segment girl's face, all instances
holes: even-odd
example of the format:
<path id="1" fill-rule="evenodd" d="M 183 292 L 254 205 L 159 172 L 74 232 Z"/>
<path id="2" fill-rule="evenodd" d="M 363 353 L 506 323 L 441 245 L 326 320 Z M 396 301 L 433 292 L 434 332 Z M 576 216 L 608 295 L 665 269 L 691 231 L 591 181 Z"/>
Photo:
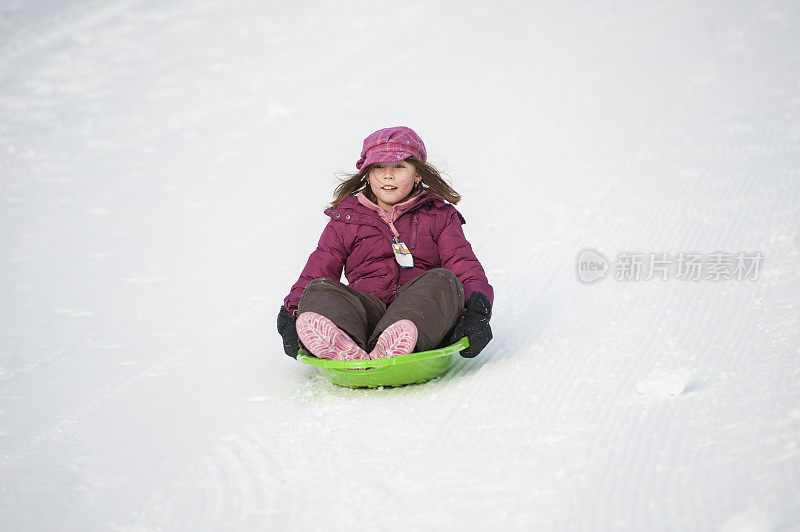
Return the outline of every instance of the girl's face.
<path id="1" fill-rule="evenodd" d="M 367 180 L 371 189 L 378 201 L 378 205 L 387 212 L 391 211 L 392 206 L 400 202 L 410 194 L 415 183 L 421 181 L 421 177 L 413 165 L 405 161 L 390 163 L 377 163 L 372 166 L 367 176 Z"/>

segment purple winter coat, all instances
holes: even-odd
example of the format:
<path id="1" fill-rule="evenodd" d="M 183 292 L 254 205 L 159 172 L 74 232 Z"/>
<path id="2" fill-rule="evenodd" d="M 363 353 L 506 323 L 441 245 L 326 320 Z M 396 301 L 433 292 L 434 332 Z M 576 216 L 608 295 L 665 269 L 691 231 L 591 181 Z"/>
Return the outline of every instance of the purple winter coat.
<path id="1" fill-rule="evenodd" d="M 466 222 L 458 211 L 435 194 L 430 192 L 394 206 L 391 213 L 386 213 L 362 194 L 346 198 L 334 208 L 325 209 L 325 214 L 331 217 L 320 238 L 317 249 L 311 254 L 299 278 L 283 302 L 288 311 L 295 311 L 305 288 L 311 280 L 322 276 L 339 280 L 343 268 L 350 287 L 356 291 L 373 294 L 386 303 L 391 303 L 400 287 L 428 270 L 441 267 L 451 270 L 463 284 L 466 303 L 473 291 L 483 292 L 493 302 L 493 289 L 460 226 Z M 396 261 L 392 247 L 394 237 L 390 221 L 399 234 L 399 240 L 407 245 L 414 259 L 414 267 L 402 269 Z"/>

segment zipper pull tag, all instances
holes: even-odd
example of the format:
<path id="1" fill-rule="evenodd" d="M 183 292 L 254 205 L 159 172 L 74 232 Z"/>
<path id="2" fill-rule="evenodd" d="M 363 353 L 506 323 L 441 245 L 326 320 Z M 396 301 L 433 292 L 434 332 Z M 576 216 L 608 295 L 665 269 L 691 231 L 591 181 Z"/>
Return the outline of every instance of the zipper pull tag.
<path id="1" fill-rule="evenodd" d="M 405 243 L 401 242 L 395 237 L 392 245 L 396 260 L 402 268 L 410 268 L 414 266 L 414 261 L 413 257 L 407 247 Z"/>

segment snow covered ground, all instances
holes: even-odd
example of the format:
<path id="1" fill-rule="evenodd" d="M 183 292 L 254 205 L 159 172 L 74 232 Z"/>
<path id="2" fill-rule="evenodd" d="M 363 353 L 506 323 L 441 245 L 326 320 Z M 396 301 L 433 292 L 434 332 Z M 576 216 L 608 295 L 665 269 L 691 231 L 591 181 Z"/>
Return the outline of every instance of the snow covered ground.
<path id="1" fill-rule="evenodd" d="M 68 2 L 35 0 L 0 4 L 0 530 L 256 530 L 260 529 L 523 530 L 800 530 L 800 8 L 796 2 L 515 2 L 483 3 L 259 2 L 123 0 Z M 459 360 L 446 376 L 425 385 L 369 391 L 338 388 L 284 355 L 274 326 L 278 307 L 317 241 L 337 172 L 352 171 L 364 135 L 397 123 L 414 127 L 464 198 L 465 230 L 495 286 L 494 341 L 476 360 Z M 625 255 L 698 253 L 710 262 L 715 251 L 763 256 L 756 280 L 616 279 Z M 576 256 L 584 247 L 600 251 L 610 262 L 606 278 L 584 285 L 576 274 Z"/>

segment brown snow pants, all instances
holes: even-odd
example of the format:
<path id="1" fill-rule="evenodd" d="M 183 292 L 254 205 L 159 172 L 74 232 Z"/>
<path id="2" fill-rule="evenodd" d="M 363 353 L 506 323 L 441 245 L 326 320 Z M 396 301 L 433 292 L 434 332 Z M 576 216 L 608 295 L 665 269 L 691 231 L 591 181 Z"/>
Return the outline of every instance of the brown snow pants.
<path id="1" fill-rule="evenodd" d="M 438 348 L 447 334 L 454 326 L 464 307 L 464 293 L 462 283 L 450 270 L 440 268 L 430 270 L 408 282 L 399 289 L 393 302 L 388 306 L 375 295 L 358 292 L 331 278 L 317 278 L 310 282 L 305 289 L 298 305 L 298 316 L 304 312 L 313 312 L 326 316 L 345 332 L 362 348 L 369 352 L 373 349 L 380 334 L 391 324 L 402 319 L 409 319 L 417 326 L 418 336 L 415 352 Z"/>

